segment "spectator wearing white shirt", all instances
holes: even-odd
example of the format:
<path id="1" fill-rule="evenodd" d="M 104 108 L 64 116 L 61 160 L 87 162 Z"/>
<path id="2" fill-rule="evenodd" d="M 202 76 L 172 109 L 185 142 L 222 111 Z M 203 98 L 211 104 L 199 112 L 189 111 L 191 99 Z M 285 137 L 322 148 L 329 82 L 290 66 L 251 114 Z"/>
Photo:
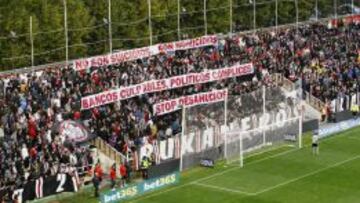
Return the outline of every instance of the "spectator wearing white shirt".
<path id="1" fill-rule="evenodd" d="M 23 144 L 21 151 L 21 155 L 23 160 L 26 160 L 29 156 L 28 147 L 27 149 L 26 144 Z"/>

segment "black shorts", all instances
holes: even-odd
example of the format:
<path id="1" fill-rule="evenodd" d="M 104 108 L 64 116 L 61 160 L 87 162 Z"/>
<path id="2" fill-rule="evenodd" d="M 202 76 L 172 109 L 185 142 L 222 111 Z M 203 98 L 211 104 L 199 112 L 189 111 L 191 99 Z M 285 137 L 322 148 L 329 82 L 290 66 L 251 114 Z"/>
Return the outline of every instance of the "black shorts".
<path id="1" fill-rule="evenodd" d="M 318 143 L 313 143 L 312 146 L 313 148 L 318 147 Z"/>

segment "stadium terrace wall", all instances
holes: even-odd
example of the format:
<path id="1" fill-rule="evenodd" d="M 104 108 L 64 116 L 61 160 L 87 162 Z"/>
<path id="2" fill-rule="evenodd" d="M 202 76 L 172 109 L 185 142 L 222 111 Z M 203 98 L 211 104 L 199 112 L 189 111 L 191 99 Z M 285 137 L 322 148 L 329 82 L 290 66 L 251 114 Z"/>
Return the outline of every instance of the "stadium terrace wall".
<path id="1" fill-rule="evenodd" d="M 78 182 L 77 177 L 66 174 L 59 173 L 55 176 L 51 176 L 44 178 L 41 177 L 35 180 L 30 181 L 20 186 L 13 188 L 0 188 L 0 199 L 7 196 L 7 197 L 14 198 L 16 195 L 19 203 L 26 202 L 36 199 L 57 194 L 64 192 L 78 192 Z"/>
<path id="2" fill-rule="evenodd" d="M 180 159 L 171 159 L 173 160 L 168 160 L 156 165 L 151 166 L 148 171 L 148 176 L 151 180 L 151 178 L 155 178 L 169 174 L 175 171 L 178 171 L 180 166 Z"/>
<path id="3" fill-rule="evenodd" d="M 318 134 L 320 138 L 325 138 L 332 135 L 336 134 L 355 127 L 360 126 L 360 117 L 356 117 L 358 118 L 351 119 L 337 123 L 331 123 L 331 125 L 325 125 L 321 127 L 320 128 Z"/>
<path id="4" fill-rule="evenodd" d="M 317 119 L 313 119 L 311 120 L 305 121 L 302 123 L 302 127 L 303 133 L 309 132 L 314 130 L 318 130 L 319 128 L 319 120 Z"/>
<path id="5" fill-rule="evenodd" d="M 178 183 L 180 179 L 180 175 L 179 172 L 173 172 L 160 177 L 150 179 L 142 181 L 142 182 L 130 185 L 124 188 L 114 189 L 109 190 L 102 193 L 101 192 L 100 198 L 100 202 L 103 203 L 115 203 L 120 202 L 124 200 L 133 198 L 142 194 L 161 189 L 162 188 Z"/>

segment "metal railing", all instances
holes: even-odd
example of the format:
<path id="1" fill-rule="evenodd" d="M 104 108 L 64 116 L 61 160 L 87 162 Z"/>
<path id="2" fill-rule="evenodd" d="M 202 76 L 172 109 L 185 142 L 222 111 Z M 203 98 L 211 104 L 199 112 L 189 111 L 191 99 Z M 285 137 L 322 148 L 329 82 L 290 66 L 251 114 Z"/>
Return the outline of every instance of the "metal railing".
<path id="1" fill-rule="evenodd" d="M 94 138 L 96 139 L 91 140 L 91 144 L 95 146 L 100 151 L 106 155 L 106 156 L 115 161 L 116 164 L 119 164 L 124 163 L 125 160 L 127 160 L 127 157 L 118 151 L 99 137 Z"/>
<path id="2" fill-rule="evenodd" d="M 314 108 L 319 111 L 322 112 L 323 108 L 325 107 L 325 103 L 319 99 L 309 93 L 310 92 L 303 91 L 303 92 L 305 95 L 305 101 L 309 104 Z"/>
<path id="3" fill-rule="evenodd" d="M 302 91 L 303 93 L 305 102 L 306 102 L 311 106 L 317 110 L 321 112 L 325 106 L 325 103 L 308 92 L 304 90 Z M 295 89 L 295 83 L 285 77 L 284 76 L 284 75 L 279 74 L 275 74 L 276 80 L 278 85 L 281 84 L 282 84 L 283 87 L 288 90 L 292 90 Z"/>

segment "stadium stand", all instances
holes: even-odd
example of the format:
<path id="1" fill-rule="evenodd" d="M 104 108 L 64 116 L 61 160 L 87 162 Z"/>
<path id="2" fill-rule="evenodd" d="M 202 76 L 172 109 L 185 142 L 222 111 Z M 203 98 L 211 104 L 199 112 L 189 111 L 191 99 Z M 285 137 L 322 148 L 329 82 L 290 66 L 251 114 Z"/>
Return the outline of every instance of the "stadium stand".
<path id="1" fill-rule="evenodd" d="M 360 24 L 353 24 L 330 28 L 322 24 L 306 24 L 297 28 L 283 28 L 277 31 L 260 31 L 255 34 L 240 34 L 229 38 L 221 39 L 218 45 L 179 51 L 169 54 L 161 54 L 138 60 L 100 68 L 92 68 L 80 71 L 69 68 L 45 70 L 26 74 L 8 75 L 0 79 L 0 114 L 1 118 L 0 129 L 0 187 L 14 188 L 28 180 L 43 176 L 56 174 L 59 169 L 66 166 L 81 168 L 94 164 L 89 150 L 58 134 L 52 127 L 56 123 L 67 119 L 82 120 L 91 133 L 100 137 L 122 154 L 137 150 L 144 142 L 143 137 L 150 138 L 146 142 L 173 136 L 181 131 L 181 113 L 176 112 L 160 116 L 154 115 L 152 105 L 158 102 L 178 97 L 227 87 L 231 94 L 240 94 L 252 91 L 264 85 L 272 86 L 273 82 L 270 76 L 274 73 L 280 73 L 293 81 L 301 80 L 303 89 L 326 103 L 326 116 L 331 115 L 331 100 L 359 91 L 360 75 Z M 188 73 L 195 73 L 230 66 L 237 63 L 253 63 L 255 70 L 254 74 L 224 80 L 147 94 L 118 102 L 82 111 L 80 101 L 82 97 L 98 93 L 121 86 L 128 86 L 150 80 L 167 78 Z"/>

